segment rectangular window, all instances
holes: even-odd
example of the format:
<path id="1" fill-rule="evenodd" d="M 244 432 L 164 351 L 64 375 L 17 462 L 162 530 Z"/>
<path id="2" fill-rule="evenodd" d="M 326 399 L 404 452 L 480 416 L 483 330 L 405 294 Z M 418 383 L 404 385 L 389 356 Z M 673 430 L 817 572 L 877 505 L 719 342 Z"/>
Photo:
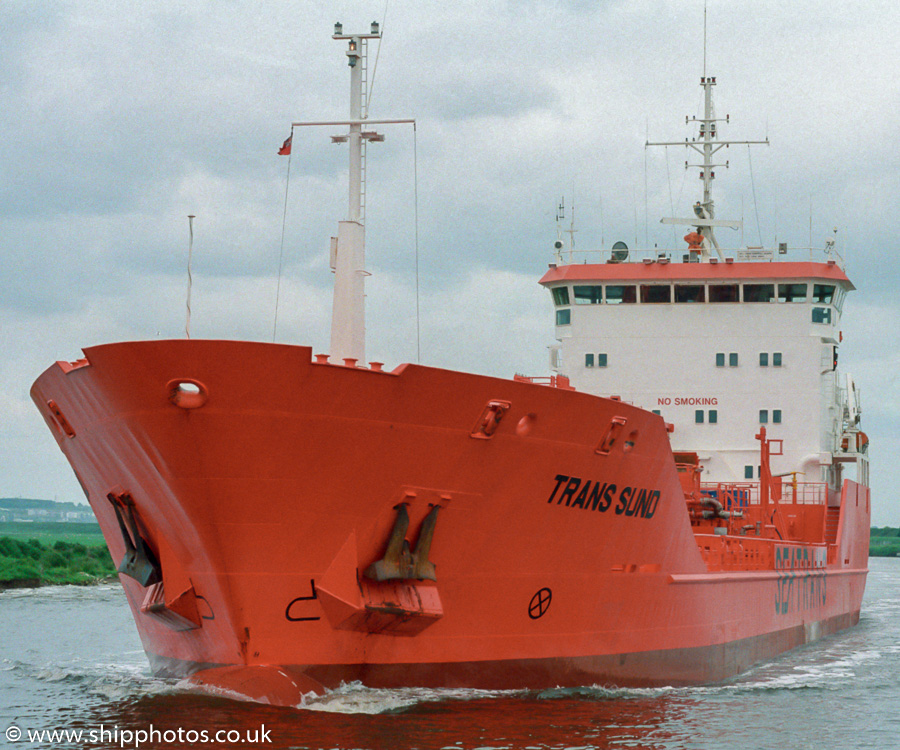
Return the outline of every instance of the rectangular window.
<path id="1" fill-rule="evenodd" d="M 838 312 L 841 312 L 844 300 L 846 296 L 846 292 L 839 286 L 836 291 L 835 298 L 833 303 Z"/>
<path id="2" fill-rule="evenodd" d="M 735 302 L 739 301 L 739 284 L 718 284 L 716 285 L 710 285 L 708 290 L 709 302 L 714 303 Z"/>
<path id="3" fill-rule="evenodd" d="M 695 423 L 700 424 L 704 423 L 704 410 L 695 410 Z"/>
<path id="4" fill-rule="evenodd" d="M 773 357 L 773 361 L 772 363 L 774 367 L 782 367 L 782 352 L 776 352 L 772 355 Z"/>
<path id="5" fill-rule="evenodd" d="M 661 416 L 661 411 L 657 409 L 653 410 L 652 411 L 653 414 Z"/>
<path id="6" fill-rule="evenodd" d="M 815 303 L 824 304 L 831 304 L 833 299 L 835 287 L 832 285 L 814 284 L 812 301 Z"/>
<path id="7" fill-rule="evenodd" d="M 568 308 L 556 310 L 556 325 L 560 326 L 563 325 L 569 325 L 571 322 L 571 310 Z"/>
<path id="8" fill-rule="evenodd" d="M 725 367 L 725 353 L 716 353 L 716 367 Z"/>
<path id="9" fill-rule="evenodd" d="M 745 465 L 744 470 L 744 475 L 745 479 L 753 479 L 753 465 Z"/>
<path id="10" fill-rule="evenodd" d="M 773 410 L 772 419 L 773 423 L 778 424 L 782 422 L 782 410 Z"/>
<path id="11" fill-rule="evenodd" d="M 734 367 L 738 366 L 738 353 L 733 352 L 729 354 L 729 366 Z"/>
<path id="12" fill-rule="evenodd" d="M 606 304 L 636 303 L 636 286 L 632 285 L 606 285 Z"/>
<path id="13" fill-rule="evenodd" d="M 607 367 L 607 353 L 597 353 L 597 367 Z"/>
<path id="14" fill-rule="evenodd" d="M 767 352 L 763 352 L 759 354 L 759 365 L 762 367 L 768 367 L 769 362 L 768 361 L 769 357 Z"/>
<path id="15" fill-rule="evenodd" d="M 775 296 L 774 289 L 774 284 L 748 284 L 743 285 L 744 302 L 758 303 L 759 302 L 769 302 L 773 300 Z"/>
<path id="16" fill-rule="evenodd" d="M 583 286 L 575 285 L 573 288 L 575 304 L 599 304 L 602 300 L 602 287 L 598 285 Z"/>
<path id="17" fill-rule="evenodd" d="M 562 287 L 557 287 L 552 289 L 553 298 L 556 306 L 569 305 L 569 294 L 567 285 Z"/>
<path id="18" fill-rule="evenodd" d="M 667 285 L 646 285 L 642 284 L 640 288 L 641 299 L 641 303 L 671 303 L 671 287 Z"/>
<path id="19" fill-rule="evenodd" d="M 708 417 L 708 422 L 711 424 L 717 424 L 717 410 L 709 410 Z"/>
<path id="20" fill-rule="evenodd" d="M 818 323 L 831 324 L 831 308 L 819 307 L 814 307 L 812 310 L 812 323 Z"/>
<path id="21" fill-rule="evenodd" d="M 674 298 L 676 303 L 686 303 L 697 302 L 701 303 L 705 302 L 705 287 L 702 285 L 690 285 L 676 284 L 674 288 Z"/>
<path id="22" fill-rule="evenodd" d="M 787 284 L 778 284 L 778 302 L 805 302 L 807 297 L 807 284 L 803 283 L 791 283 Z"/>
<path id="23" fill-rule="evenodd" d="M 594 353 L 585 353 L 585 367 L 594 367 Z"/>
<path id="24" fill-rule="evenodd" d="M 759 420 L 760 424 L 764 424 L 768 423 L 768 410 L 759 410 Z"/>

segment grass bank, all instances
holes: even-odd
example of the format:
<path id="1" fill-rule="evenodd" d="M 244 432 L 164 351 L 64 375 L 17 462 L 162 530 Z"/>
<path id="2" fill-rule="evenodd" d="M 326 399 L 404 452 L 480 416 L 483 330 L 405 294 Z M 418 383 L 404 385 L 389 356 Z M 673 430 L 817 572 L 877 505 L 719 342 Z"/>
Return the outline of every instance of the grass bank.
<path id="1" fill-rule="evenodd" d="M 99 582 L 114 577 L 117 572 L 100 534 L 98 542 L 87 543 L 56 538 L 51 541 L 43 541 L 37 538 L 24 538 L 16 536 L 0 536 L 0 589 L 17 588 L 51 584 L 72 584 L 85 585 Z"/>

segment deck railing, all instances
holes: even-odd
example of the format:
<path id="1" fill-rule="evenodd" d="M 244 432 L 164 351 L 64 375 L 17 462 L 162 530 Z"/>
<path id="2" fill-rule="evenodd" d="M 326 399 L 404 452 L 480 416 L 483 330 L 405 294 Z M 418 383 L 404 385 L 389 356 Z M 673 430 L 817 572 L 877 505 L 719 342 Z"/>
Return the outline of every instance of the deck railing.
<path id="1" fill-rule="evenodd" d="M 700 487 L 701 493 L 714 498 L 722 504 L 725 510 L 738 510 L 742 507 L 760 504 L 760 486 L 758 482 L 733 483 L 723 483 L 701 482 Z M 773 485 L 772 501 L 789 504 L 804 504 L 825 505 L 827 500 L 827 487 L 826 483 L 802 482 L 783 482 L 778 493 L 778 483 Z"/>

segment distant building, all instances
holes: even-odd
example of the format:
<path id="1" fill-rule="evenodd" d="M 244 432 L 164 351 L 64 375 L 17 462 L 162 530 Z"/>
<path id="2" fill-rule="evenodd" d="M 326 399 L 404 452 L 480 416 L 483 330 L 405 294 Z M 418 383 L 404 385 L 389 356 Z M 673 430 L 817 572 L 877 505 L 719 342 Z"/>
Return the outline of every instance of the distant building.
<path id="1" fill-rule="evenodd" d="M 84 523 L 96 524 L 96 519 L 90 506 L 68 502 L 61 502 L 46 500 L 22 498 L 0 498 L 0 523 L 23 523 L 39 521 L 43 522 Z"/>

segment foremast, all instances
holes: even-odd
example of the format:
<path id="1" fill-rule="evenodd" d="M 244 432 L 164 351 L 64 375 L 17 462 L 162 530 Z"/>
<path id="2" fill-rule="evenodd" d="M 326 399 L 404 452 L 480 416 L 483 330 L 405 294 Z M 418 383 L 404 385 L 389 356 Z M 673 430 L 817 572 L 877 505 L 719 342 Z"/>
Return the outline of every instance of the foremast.
<path id="1" fill-rule="evenodd" d="M 294 122 L 291 127 L 347 125 L 350 132 L 331 136 L 332 143 L 349 143 L 349 165 L 348 174 L 349 190 L 347 219 L 339 222 L 338 237 L 331 237 L 330 262 L 335 276 L 332 317 L 330 355 L 349 364 L 365 362 L 365 277 L 370 275 L 365 266 L 365 177 L 366 143 L 370 141 L 384 141 L 384 136 L 374 131 L 363 129 L 365 125 L 415 123 L 414 119 L 369 120 L 368 115 L 368 102 L 371 92 L 367 78 L 367 48 L 369 40 L 382 38 L 378 22 L 372 22 L 369 33 L 344 33 L 341 23 L 335 23 L 333 39 L 347 42 L 346 54 L 351 73 L 350 90 L 350 118 L 343 121 Z"/>

